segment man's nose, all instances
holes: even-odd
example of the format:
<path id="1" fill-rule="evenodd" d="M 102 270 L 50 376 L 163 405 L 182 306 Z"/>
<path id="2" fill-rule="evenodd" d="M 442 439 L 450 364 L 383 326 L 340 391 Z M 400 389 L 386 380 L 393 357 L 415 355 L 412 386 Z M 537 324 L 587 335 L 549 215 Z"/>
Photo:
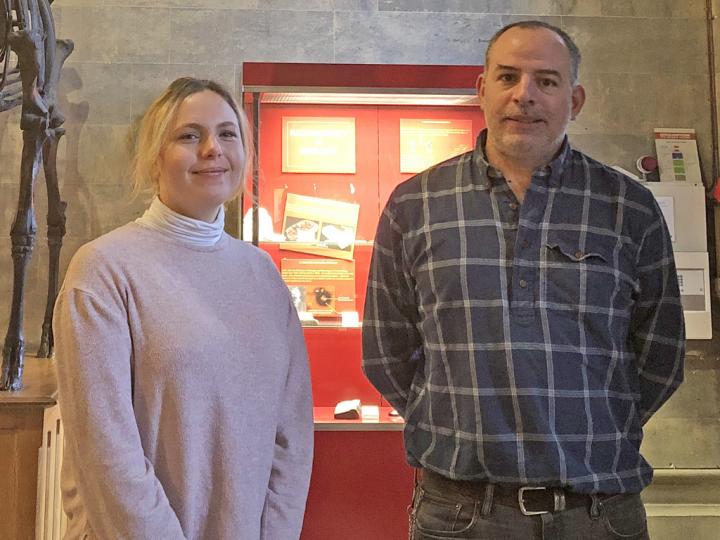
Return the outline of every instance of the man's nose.
<path id="1" fill-rule="evenodd" d="M 513 100 L 519 103 L 533 103 L 535 99 L 535 95 L 537 91 L 537 87 L 532 77 L 526 76 L 522 76 L 513 88 Z"/>

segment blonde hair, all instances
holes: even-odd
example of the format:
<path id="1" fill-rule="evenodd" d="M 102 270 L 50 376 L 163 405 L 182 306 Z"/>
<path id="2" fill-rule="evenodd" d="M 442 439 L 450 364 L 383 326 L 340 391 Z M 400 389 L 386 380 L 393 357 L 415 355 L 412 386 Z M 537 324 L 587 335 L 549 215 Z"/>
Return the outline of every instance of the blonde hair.
<path id="1" fill-rule="evenodd" d="M 235 114 L 238 122 L 244 153 L 244 165 L 241 172 L 241 192 L 245 187 L 252 170 L 254 155 L 254 143 L 249 123 L 245 114 L 225 87 L 215 81 L 188 77 L 175 79 L 152 103 L 141 118 L 135 139 L 132 169 L 134 195 L 146 192 L 157 194 L 160 171 L 159 158 L 168 139 L 169 133 L 176 118 L 179 107 L 188 96 L 207 90 L 216 93 L 227 102 Z"/>

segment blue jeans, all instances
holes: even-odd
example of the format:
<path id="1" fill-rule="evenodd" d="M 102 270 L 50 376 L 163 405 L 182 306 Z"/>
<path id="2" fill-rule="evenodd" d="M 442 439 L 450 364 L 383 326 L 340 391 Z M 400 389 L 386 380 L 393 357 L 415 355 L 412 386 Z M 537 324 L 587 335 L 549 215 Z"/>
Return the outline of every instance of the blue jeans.
<path id="1" fill-rule="evenodd" d="M 414 491 L 410 520 L 410 540 L 470 539 L 475 540 L 530 540 L 534 539 L 553 540 L 649 540 L 645 510 L 639 494 L 624 494 L 600 497 L 588 497 L 588 505 L 557 512 L 528 516 L 524 515 L 517 506 L 498 504 L 493 501 L 493 486 L 488 487 L 483 493 L 470 494 L 465 490 L 456 490 L 444 483 L 440 487 L 433 482 L 420 480 Z"/>

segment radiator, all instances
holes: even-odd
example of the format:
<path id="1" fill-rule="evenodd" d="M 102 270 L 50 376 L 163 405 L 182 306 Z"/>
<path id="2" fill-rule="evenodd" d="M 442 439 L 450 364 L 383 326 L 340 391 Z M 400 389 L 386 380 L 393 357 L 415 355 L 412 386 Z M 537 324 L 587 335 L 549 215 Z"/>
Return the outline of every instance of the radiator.
<path id="1" fill-rule="evenodd" d="M 66 527 L 66 516 L 62 509 L 60 490 L 60 476 L 63 454 L 63 428 L 61 423 L 59 406 L 55 406 L 45 409 L 43 427 L 43 443 L 38 452 L 38 482 L 36 512 L 36 540 L 60 540 L 64 534 Z"/>

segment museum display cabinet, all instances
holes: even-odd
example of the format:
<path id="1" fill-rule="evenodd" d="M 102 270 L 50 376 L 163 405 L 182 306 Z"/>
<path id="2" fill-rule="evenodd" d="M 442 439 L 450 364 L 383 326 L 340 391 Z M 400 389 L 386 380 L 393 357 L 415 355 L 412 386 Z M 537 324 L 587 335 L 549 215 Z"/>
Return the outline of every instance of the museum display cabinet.
<path id="1" fill-rule="evenodd" d="M 481 66 L 449 66 L 244 63 L 242 101 L 253 128 L 258 159 L 251 190 L 242 199 L 240 233 L 271 255 L 289 288 L 304 327 L 311 368 L 316 432 L 315 462 L 302 539 L 339 538 L 354 539 L 407 537 L 407 508 L 411 498 L 414 471 L 406 464 L 402 442 L 402 420 L 391 414 L 391 408 L 365 378 L 361 369 L 361 330 L 366 286 L 377 220 L 395 185 L 434 164 L 471 149 L 485 122 L 477 102 L 475 85 Z M 338 419 L 336 405 L 347 405 Z"/>

